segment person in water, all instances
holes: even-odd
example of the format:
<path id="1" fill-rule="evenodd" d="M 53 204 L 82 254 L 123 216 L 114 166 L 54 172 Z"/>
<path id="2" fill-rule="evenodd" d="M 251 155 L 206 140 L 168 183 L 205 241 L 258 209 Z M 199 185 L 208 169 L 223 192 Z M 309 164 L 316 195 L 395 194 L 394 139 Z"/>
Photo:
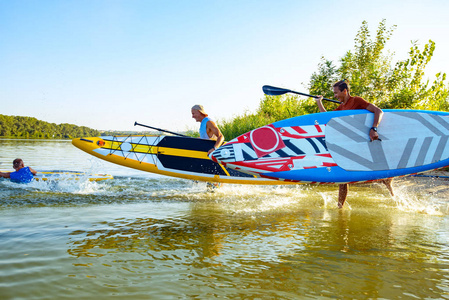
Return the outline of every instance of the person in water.
<path id="1" fill-rule="evenodd" d="M 360 97 L 350 95 L 350 88 L 348 83 L 345 79 L 337 82 L 333 85 L 334 97 L 338 99 L 342 103 L 334 110 L 341 110 L 364 109 L 374 113 L 374 118 L 372 126 L 369 132 L 369 137 L 370 141 L 380 140 L 379 139 L 377 128 L 379 126 L 383 116 L 383 111 L 378 107 L 368 102 Z M 348 184 L 340 184 L 339 187 L 338 208 L 342 208 L 346 200 L 348 191 Z M 321 113 L 327 111 L 324 107 L 322 103 L 323 96 L 318 96 L 316 99 L 317 105 Z M 392 196 L 394 195 L 391 183 L 392 183 L 392 179 L 381 180 L 386 186 Z"/>
<path id="2" fill-rule="evenodd" d="M 192 114 L 192 118 L 201 123 L 199 129 L 200 139 L 206 139 L 215 140 L 215 144 L 213 148 L 209 149 L 207 155 L 209 155 L 223 144 L 224 140 L 224 136 L 223 135 L 215 123 L 206 113 L 202 105 L 194 105 L 191 109 Z M 222 184 L 218 183 L 207 182 L 207 187 L 208 191 L 212 192 Z"/>
<path id="3" fill-rule="evenodd" d="M 216 141 L 214 147 L 208 151 L 208 155 L 218 148 L 222 145 L 224 141 L 224 137 L 223 135 L 213 120 L 206 113 L 202 105 L 195 105 L 191 108 L 192 118 L 201 123 L 199 131 L 201 139 L 208 139 Z"/>
<path id="4" fill-rule="evenodd" d="M 28 183 L 32 181 L 34 176 L 38 172 L 33 169 L 29 167 L 25 167 L 23 160 L 19 158 L 18 158 L 13 161 L 13 168 L 16 170 L 13 172 L 0 172 L 0 177 L 6 178 L 10 178 L 11 181 L 21 183 Z"/>

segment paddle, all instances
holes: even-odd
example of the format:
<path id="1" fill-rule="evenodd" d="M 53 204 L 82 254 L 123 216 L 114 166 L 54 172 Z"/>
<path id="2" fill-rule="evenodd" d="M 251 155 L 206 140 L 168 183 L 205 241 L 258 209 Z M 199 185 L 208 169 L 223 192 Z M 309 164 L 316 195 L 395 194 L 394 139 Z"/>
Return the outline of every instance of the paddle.
<path id="1" fill-rule="evenodd" d="M 276 96 L 285 94 L 286 93 L 294 93 L 300 95 L 315 98 L 319 98 L 316 96 L 307 94 L 290 90 L 266 85 L 264 85 L 263 88 L 264 93 L 268 95 Z M 322 99 L 324 100 L 340 104 L 342 102 L 335 100 L 324 98 Z"/>
<path id="2" fill-rule="evenodd" d="M 191 138 L 192 137 L 181 134 L 177 133 L 162 129 L 146 125 L 138 123 L 139 122 L 135 122 L 134 125 L 135 127 L 136 125 L 140 126 L 156 130 L 163 132 L 164 132 L 179 136 Z"/>

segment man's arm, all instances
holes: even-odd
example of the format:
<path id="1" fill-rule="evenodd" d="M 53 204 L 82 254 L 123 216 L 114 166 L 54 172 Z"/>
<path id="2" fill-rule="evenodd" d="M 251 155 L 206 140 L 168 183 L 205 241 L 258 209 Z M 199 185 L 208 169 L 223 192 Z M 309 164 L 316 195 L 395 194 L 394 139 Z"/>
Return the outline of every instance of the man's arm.
<path id="1" fill-rule="evenodd" d="M 367 108 L 366 109 L 371 112 L 374 113 L 374 119 L 372 127 L 373 127 L 377 128 L 379 125 L 382 119 L 383 115 L 383 111 L 379 108 L 373 104 L 369 104 Z M 378 139 L 379 139 L 379 136 L 376 130 L 370 129 L 369 135 L 371 141 Z"/>
<path id="2" fill-rule="evenodd" d="M 10 178 L 10 173 L 4 172 L 0 172 L 0 177 L 5 178 Z"/>
<path id="3" fill-rule="evenodd" d="M 33 175 L 36 175 L 37 173 L 37 171 L 36 171 L 30 167 L 29 168 L 29 169 Z"/>
<path id="4" fill-rule="evenodd" d="M 213 148 L 208 151 L 208 155 L 214 151 L 216 149 L 220 147 L 224 140 L 224 137 L 219 129 L 213 121 L 208 121 L 206 125 L 207 131 L 209 136 L 214 136 L 214 134 L 217 138 L 216 142 Z"/>
<path id="5" fill-rule="evenodd" d="M 325 112 L 327 111 L 324 107 L 322 103 L 323 96 L 317 96 L 316 101 L 318 107 L 320 112 Z"/>

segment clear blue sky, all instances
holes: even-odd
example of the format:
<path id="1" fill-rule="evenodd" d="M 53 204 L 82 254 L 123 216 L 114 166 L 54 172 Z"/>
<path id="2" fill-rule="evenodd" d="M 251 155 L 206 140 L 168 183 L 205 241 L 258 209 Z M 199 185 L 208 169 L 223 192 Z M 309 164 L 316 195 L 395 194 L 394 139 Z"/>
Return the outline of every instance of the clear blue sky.
<path id="1" fill-rule="evenodd" d="M 409 1 L 360 1 L 216 0 L 186 1 L 154 0 L 0 0 L 0 114 L 30 116 L 53 123 L 70 123 L 99 129 L 128 130 L 142 129 L 133 126 L 134 121 L 170 130 L 198 129 L 198 124 L 191 118 L 190 107 L 195 104 L 203 104 L 207 112 L 216 119 L 227 119 L 256 109 L 263 95 L 261 87 L 268 84 L 307 92 L 302 83 L 306 84 L 323 56 L 336 62 L 347 51 L 353 49 L 354 38 L 364 19 L 368 22 L 373 36 L 380 21 L 385 18 L 388 26 L 398 25 L 386 47 L 395 53 L 395 59 L 405 59 L 413 40 L 418 40 L 421 47 L 431 39 L 436 42 L 436 50 L 426 73 L 432 78 L 439 71 L 449 73 L 449 0 Z"/>

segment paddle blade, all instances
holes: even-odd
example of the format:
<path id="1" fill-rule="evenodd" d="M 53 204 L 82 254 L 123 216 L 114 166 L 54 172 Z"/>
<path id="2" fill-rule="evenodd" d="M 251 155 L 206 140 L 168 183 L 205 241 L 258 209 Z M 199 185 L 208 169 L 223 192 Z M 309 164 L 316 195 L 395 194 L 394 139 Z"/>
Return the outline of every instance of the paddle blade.
<path id="1" fill-rule="evenodd" d="M 286 93 L 291 92 L 291 90 L 281 88 L 265 85 L 263 87 L 263 92 L 268 95 L 276 96 L 278 95 L 282 95 Z"/>

